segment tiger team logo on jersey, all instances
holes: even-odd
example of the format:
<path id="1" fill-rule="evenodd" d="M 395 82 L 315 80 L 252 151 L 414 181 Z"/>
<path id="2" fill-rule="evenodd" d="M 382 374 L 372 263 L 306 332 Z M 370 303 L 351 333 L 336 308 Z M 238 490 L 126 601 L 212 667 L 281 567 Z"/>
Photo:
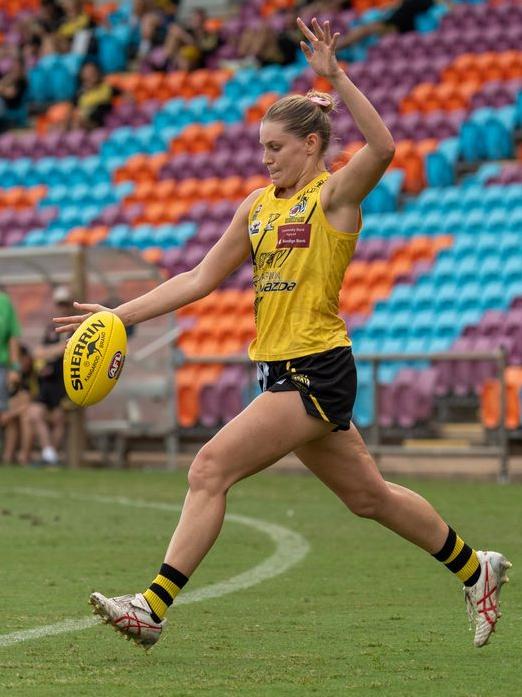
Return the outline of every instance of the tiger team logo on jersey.
<path id="1" fill-rule="evenodd" d="M 308 198 L 304 195 L 301 200 L 289 210 L 289 219 L 285 222 L 289 222 L 293 218 L 303 215 L 306 209 L 308 202 Z"/>

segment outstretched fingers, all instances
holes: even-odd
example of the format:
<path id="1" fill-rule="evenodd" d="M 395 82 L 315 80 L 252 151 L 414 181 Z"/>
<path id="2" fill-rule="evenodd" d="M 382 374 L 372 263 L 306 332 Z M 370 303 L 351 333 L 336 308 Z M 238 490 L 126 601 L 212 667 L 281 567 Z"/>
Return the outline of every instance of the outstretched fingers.
<path id="1" fill-rule="evenodd" d="M 325 33 L 316 18 L 314 17 L 312 20 L 312 26 L 316 36 L 319 40 L 324 41 L 325 41 Z"/>
<path id="2" fill-rule="evenodd" d="M 297 18 L 297 23 L 300 29 L 304 35 L 308 40 L 312 42 L 316 42 L 318 40 L 316 35 L 310 30 L 300 17 Z"/>

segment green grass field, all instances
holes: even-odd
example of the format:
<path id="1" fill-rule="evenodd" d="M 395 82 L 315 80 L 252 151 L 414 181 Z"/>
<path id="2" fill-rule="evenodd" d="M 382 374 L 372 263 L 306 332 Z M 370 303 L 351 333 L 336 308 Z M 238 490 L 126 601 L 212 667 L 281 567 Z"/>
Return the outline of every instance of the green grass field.
<path id="1" fill-rule="evenodd" d="M 314 477 L 266 473 L 239 484 L 230 494 L 228 512 L 280 526 L 301 536 L 289 536 L 285 544 L 310 547 L 303 559 L 287 570 L 250 587 L 199 602 L 186 602 L 171 610 L 163 640 L 147 654 L 102 625 L 15 642 L 11 634 L 89 617 L 88 595 L 94 589 L 113 595 L 144 589 L 156 573 L 178 514 L 172 505 L 183 502 L 186 473 L 90 471 L 59 471 L 0 469 L 0 575 L 2 588 L 0 644 L 0 695 L 29 696 L 196 695 L 218 697 L 230 695 L 279 697 L 309 695 L 484 697 L 522 694 L 520 621 L 522 616 L 521 487 L 453 482 L 406 482 L 433 502 L 449 522 L 474 546 L 498 548 L 512 560 L 511 583 L 503 591 L 503 617 L 490 645 L 479 651 L 473 647 L 459 582 L 430 557 L 372 522 L 354 518 Z M 219 542 L 187 586 L 186 595 L 219 581 L 230 591 L 230 579 L 270 559 L 277 545 L 266 531 L 233 519 L 226 522 Z M 119 503 L 109 503 L 104 497 L 126 497 Z M 136 500 L 150 502 L 157 508 L 135 505 Z"/>

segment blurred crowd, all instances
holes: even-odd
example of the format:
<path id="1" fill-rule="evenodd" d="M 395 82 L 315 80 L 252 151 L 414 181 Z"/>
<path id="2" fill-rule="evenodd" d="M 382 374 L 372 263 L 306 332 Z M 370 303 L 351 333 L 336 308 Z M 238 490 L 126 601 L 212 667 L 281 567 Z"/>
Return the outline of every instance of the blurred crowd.
<path id="1" fill-rule="evenodd" d="M 65 343 L 63 336 L 57 334 L 51 322 L 43 328 L 41 339 L 34 347 L 20 341 L 21 329 L 13 303 L 7 293 L 0 291 L 0 440 L 2 444 L 1 463 L 26 465 L 31 464 L 58 465 L 63 447 L 67 410 L 73 406 L 67 399 L 63 380 L 63 354 Z M 72 315 L 73 309 L 71 293 L 66 286 L 57 286 L 53 291 L 54 315 Z"/>
<path id="2" fill-rule="evenodd" d="M 302 37 L 296 27 L 295 19 L 300 13 L 306 21 L 315 14 L 335 14 L 351 8 L 351 0 L 296 0 L 293 6 L 277 13 L 276 22 L 262 18 L 241 28 L 237 33 L 226 31 L 227 20 L 209 17 L 205 9 L 197 8 L 182 18 L 179 11 L 180 0 L 134 0 L 130 14 L 125 20 L 131 36 L 126 57 L 128 70 L 142 72 L 153 70 L 167 71 L 182 70 L 190 71 L 210 66 L 219 67 L 214 60 L 225 43 L 233 49 L 233 67 L 244 65 L 290 64 L 295 61 Z M 25 11 L 12 20 L 6 40 L 0 42 L 0 126 L 17 125 L 18 110 L 27 99 L 29 85 L 27 72 L 46 56 L 72 54 L 80 55 L 84 63 L 79 75 L 70 117 L 62 124 L 63 128 L 95 128 L 103 125 L 115 97 L 120 96 L 130 99 L 130 95 L 121 95 L 106 81 L 100 66 L 97 29 L 110 28 L 112 16 L 95 5 L 78 0 L 42 0 L 37 10 Z M 412 18 L 418 11 L 424 11 L 434 0 L 400 0 L 390 4 L 390 19 L 353 32 L 348 30 L 341 40 L 343 46 L 348 46 L 372 32 L 378 34 L 390 30 L 406 31 L 414 27 Z"/>

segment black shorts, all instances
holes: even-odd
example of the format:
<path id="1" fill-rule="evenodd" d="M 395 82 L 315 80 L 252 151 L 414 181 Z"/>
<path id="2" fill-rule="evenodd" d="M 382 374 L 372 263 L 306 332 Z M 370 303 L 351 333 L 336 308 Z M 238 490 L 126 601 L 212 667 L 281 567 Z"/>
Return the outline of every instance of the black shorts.
<path id="1" fill-rule="evenodd" d="M 62 380 L 57 381 L 41 380 L 39 383 L 39 390 L 38 395 L 35 400 L 45 405 L 48 409 L 52 410 L 60 406 L 66 395 L 65 387 Z"/>
<path id="2" fill-rule="evenodd" d="M 295 390 L 299 392 L 307 413 L 314 417 L 336 424 L 335 430 L 349 430 L 357 388 L 357 376 L 355 362 L 350 347 L 338 347 L 330 350 L 293 359 L 280 361 L 257 362 L 258 378 L 261 390 L 274 392 Z"/>

